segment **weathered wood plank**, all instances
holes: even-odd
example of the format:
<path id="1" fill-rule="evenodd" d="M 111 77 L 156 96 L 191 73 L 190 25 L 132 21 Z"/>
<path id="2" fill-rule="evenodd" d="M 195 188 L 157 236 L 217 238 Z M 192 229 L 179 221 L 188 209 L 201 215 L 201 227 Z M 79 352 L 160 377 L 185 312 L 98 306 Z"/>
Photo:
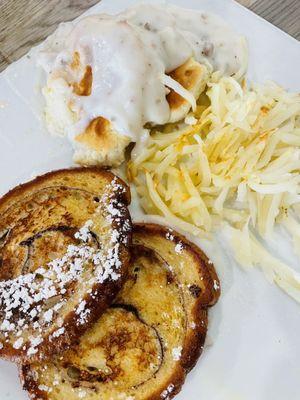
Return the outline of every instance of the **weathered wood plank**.
<path id="1" fill-rule="evenodd" d="M 30 48 L 40 42 L 53 32 L 59 23 L 73 19 L 98 2 L 100 0 L 71 0 L 67 1 L 55 0 L 0 0 L 0 54 L 0 70 L 4 68 L 8 63 L 16 60 L 26 53 Z"/>
<path id="2" fill-rule="evenodd" d="M 251 4 L 250 4 L 249 8 L 256 13 L 297 39 L 300 40 L 300 0 L 260 0 L 252 1 L 250 0 Z"/>

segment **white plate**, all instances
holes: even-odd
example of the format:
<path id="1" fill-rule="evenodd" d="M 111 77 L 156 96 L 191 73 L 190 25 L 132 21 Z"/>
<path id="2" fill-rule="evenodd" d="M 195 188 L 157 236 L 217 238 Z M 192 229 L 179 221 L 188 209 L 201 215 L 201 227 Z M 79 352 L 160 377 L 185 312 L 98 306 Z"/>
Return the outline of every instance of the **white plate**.
<path id="1" fill-rule="evenodd" d="M 222 296 L 218 304 L 210 313 L 209 342 L 197 366 L 188 377 L 186 384 L 177 399 L 200 400 L 300 400 L 300 306 L 274 286 L 268 283 L 260 271 L 242 272 L 225 249 L 220 248 L 221 240 L 216 238 L 215 243 L 201 243 L 204 248 L 215 263 L 222 282 Z M 0 76 L 0 148 L 1 194 L 14 185 L 46 171 L 72 165 L 69 145 L 65 141 L 48 136 L 40 118 L 40 113 L 42 101 L 37 84 L 39 72 L 35 66 L 33 49 L 29 57 L 25 57 L 10 66 Z M 231 0 L 172 0 L 175 4 L 187 7 L 204 9 L 219 14 L 248 39 L 250 50 L 250 60 L 249 77 L 256 82 L 271 79 L 294 91 L 300 91 L 300 44 L 295 40 Z M 0 361 L 0 400 L 24 400 L 28 397 L 22 392 L 17 376 L 17 368 L 8 362 Z M 273 242 L 277 253 L 285 260 L 292 264 L 299 270 L 299 260 L 293 257 L 291 248 L 285 239 L 278 235 Z M 135 2 L 134 0 L 104 0 L 88 12 L 116 12 Z"/>

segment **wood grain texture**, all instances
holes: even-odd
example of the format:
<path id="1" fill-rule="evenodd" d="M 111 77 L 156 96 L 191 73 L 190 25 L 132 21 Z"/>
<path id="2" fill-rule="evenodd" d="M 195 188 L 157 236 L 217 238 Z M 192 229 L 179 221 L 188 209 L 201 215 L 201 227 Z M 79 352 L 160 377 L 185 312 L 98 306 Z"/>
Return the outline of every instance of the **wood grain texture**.
<path id="1" fill-rule="evenodd" d="M 52 33 L 60 22 L 71 20 L 81 14 L 87 9 L 100 0 L 0 0 L 0 71 L 4 69 L 8 64 L 16 60 L 26 53 L 30 48 L 40 42 Z M 237 1 L 296 38 L 300 41 L 300 0 L 239 0 Z"/>
<path id="2" fill-rule="evenodd" d="M 262 0 L 250 1 L 252 4 L 248 7 L 256 13 L 297 39 L 300 40 L 300 0 L 270 0 L 264 1 Z"/>
<path id="3" fill-rule="evenodd" d="M 43 40 L 51 33 L 53 32 L 59 23 L 73 19 L 98 2 L 100 0 L 0 0 L 0 70 L 3 70 L 7 64 L 16 60 L 26 53 L 29 49 Z"/>

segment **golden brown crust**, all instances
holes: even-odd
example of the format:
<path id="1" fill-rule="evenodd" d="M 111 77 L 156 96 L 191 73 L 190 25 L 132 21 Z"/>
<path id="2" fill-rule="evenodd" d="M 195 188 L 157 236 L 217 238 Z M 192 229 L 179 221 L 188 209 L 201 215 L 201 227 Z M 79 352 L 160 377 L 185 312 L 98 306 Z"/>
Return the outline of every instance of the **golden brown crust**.
<path id="1" fill-rule="evenodd" d="M 99 152 L 104 152 L 109 153 L 110 149 L 116 148 L 119 142 L 124 139 L 124 136 L 118 134 L 113 128 L 111 122 L 106 119 L 102 117 L 97 117 L 90 122 L 85 131 L 79 134 L 75 137 L 75 141 L 85 146 L 89 149 Z"/>
<path id="2" fill-rule="evenodd" d="M 107 169 L 95 166 L 85 167 L 67 168 L 49 172 L 44 174 L 37 177 L 33 180 L 18 185 L 9 191 L 0 198 L 0 207 L 1 213 L 5 211 L 5 207 L 2 211 L 2 208 L 7 201 L 11 201 L 21 197 L 25 190 L 36 188 L 39 185 L 43 186 L 43 184 L 47 181 L 49 177 L 54 178 L 59 178 L 67 174 L 71 176 L 78 173 L 88 174 L 93 172 L 99 175 L 104 179 L 111 181 L 116 178 L 116 183 L 122 185 L 126 190 L 118 194 L 125 205 L 129 205 L 131 200 L 130 190 L 126 183 L 120 178 L 115 176 L 112 172 Z"/>
<path id="3" fill-rule="evenodd" d="M 221 286 L 216 272 L 212 262 L 208 258 L 204 252 L 197 246 L 193 243 L 187 240 L 184 236 L 173 230 L 158 224 L 144 223 L 135 223 L 133 226 L 133 234 L 139 233 L 144 235 L 147 234 L 151 236 L 154 235 L 158 235 L 165 240 L 167 232 L 172 235 L 172 241 L 176 244 L 184 243 L 184 249 L 188 251 L 192 255 L 199 267 L 199 271 L 204 275 L 205 285 L 205 291 L 201 293 L 201 297 L 199 297 L 198 304 L 201 303 L 202 307 L 213 306 L 217 302 L 220 295 L 220 291 L 215 289 L 216 286 Z"/>
<path id="4" fill-rule="evenodd" d="M 127 231 L 122 231 L 118 253 L 121 266 L 119 270 L 119 279 L 114 281 L 108 280 L 101 283 L 97 282 L 92 285 L 90 293 L 85 293 L 80 300 L 86 302 L 86 307 L 89 311 L 85 324 L 78 323 L 79 319 L 78 313 L 74 310 L 65 315 L 63 326 L 64 330 L 64 334 L 54 338 L 51 331 L 43 336 L 43 342 L 38 347 L 38 352 L 30 356 L 24 346 L 18 349 L 13 346 L 13 343 L 6 340 L 1 343 L 0 357 L 14 361 L 33 360 L 44 358 L 48 358 L 57 353 L 62 351 L 67 348 L 91 326 L 101 315 L 111 303 L 118 292 L 121 288 L 130 262 L 130 257 L 129 246 L 131 242 L 131 220 L 127 206 L 130 202 L 130 191 L 128 187 L 124 182 L 109 171 L 96 167 L 84 168 L 79 168 L 67 169 L 51 172 L 38 177 L 34 180 L 18 186 L 10 191 L 0 199 L 0 212 L 2 216 L 10 212 L 11 208 L 28 195 L 49 186 L 68 184 L 69 181 L 73 184 L 72 180 L 79 181 L 74 185 L 78 184 L 84 188 L 88 187 L 88 179 L 91 178 L 103 183 L 103 187 L 113 182 L 117 190 L 113 191 L 108 201 L 115 201 L 122 216 L 117 218 L 112 217 L 111 223 L 111 229 L 119 231 L 125 222 L 127 225 Z M 5 268 L 0 270 L 0 281 L 7 280 Z M 95 193 L 95 195 L 103 195 L 105 191 L 102 193 Z"/>
<path id="5" fill-rule="evenodd" d="M 204 87 L 206 76 L 205 67 L 194 60 L 189 58 L 184 64 L 180 66 L 170 73 L 170 76 L 187 90 L 194 94 L 197 100 Z M 183 97 L 171 89 L 169 94 L 167 96 L 167 100 L 169 104 L 171 111 L 175 112 L 188 103 Z"/>
<path id="6" fill-rule="evenodd" d="M 91 121 L 84 132 L 76 136 L 75 140 L 86 145 L 91 148 L 99 151 L 103 147 L 106 151 L 110 144 L 109 142 L 110 136 L 112 131 L 110 122 L 106 119 L 102 117 L 97 117 Z"/>
<path id="7" fill-rule="evenodd" d="M 48 397 L 46 393 L 38 388 L 38 386 L 35 380 L 33 379 L 32 372 L 30 364 L 18 364 L 19 377 L 20 379 L 23 390 L 26 390 L 28 394 L 30 399 L 39 400 L 47 400 Z"/>
<path id="8" fill-rule="evenodd" d="M 155 259 L 157 250 L 159 258 L 161 257 L 160 250 L 154 249 L 161 240 L 162 247 L 166 247 L 166 239 L 172 241 L 174 246 L 178 245 L 183 246 L 183 257 L 188 256 L 189 260 L 194 259 L 193 264 L 198 266 L 199 274 L 205 281 L 203 285 L 203 290 L 199 291 L 196 287 L 191 288 L 192 297 L 194 298 L 192 312 L 192 316 L 188 317 L 188 321 L 193 321 L 194 327 L 187 326 L 181 357 L 175 364 L 171 373 L 162 381 L 156 382 L 147 395 L 143 395 L 139 394 L 138 399 L 149 400 L 160 400 L 173 398 L 181 389 L 187 374 L 194 366 L 202 351 L 205 339 L 207 328 L 207 308 L 215 303 L 220 295 L 219 282 L 213 266 L 203 252 L 196 246 L 188 241 L 181 235 L 171 230 L 156 224 L 134 224 L 133 246 L 133 260 L 142 258 Z M 33 376 L 34 370 L 25 364 L 20 370 L 21 379 L 23 383 L 23 387 L 29 392 L 31 398 L 35 400 L 38 398 L 45 400 L 53 399 L 52 397 L 39 389 L 39 383 L 35 381 Z M 118 297 L 116 306 L 118 307 L 118 302 L 127 298 L 130 309 L 134 303 L 130 302 L 135 298 L 127 295 L 132 290 L 130 280 L 135 281 L 132 275 L 128 277 L 129 289 L 124 288 Z M 162 257 L 161 260 L 163 264 L 170 265 L 166 259 Z M 134 394 L 130 391 L 129 398 Z M 136 265 L 140 266 L 140 260 Z M 148 278 L 151 280 L 151 273 Z"/>
<path id="9" fill-rule="evenodd" d="M 81 72 L 82 76 L 81 80 L 78 82 L 70 82 L 73 87 L 74 92 L 79 96 L 88 96 L 90 95 L 92 90 L 93 76 L 92 67 L 89 65 L 86 66 L 82 65 L 79 52 L 75 51 L 73 55 L 73 59 L 70 65 L 71 69 L 77 73 Z"/>

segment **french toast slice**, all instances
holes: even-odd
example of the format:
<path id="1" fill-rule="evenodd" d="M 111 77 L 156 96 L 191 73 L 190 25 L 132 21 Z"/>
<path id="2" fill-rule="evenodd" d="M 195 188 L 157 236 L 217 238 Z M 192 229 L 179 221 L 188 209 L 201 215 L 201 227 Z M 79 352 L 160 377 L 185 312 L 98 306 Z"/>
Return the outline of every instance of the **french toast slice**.
<path id="1" fill-rule="evenodd" d="M 46 358 L 65 349 L 87 330 L 111 303 L 123 283 L 130 262 L 131 220 L 127 207 L 130 201 L 130 192 L 126 184 L 109 171 L 95 167 L 61 170 L 49 173 L 17 187 L 0 199 L 0 357 L 15 360 L 30 360 Z"/>
<path id="2" fill-rule="evenodd" d="M 68 399 L 105 400 L 156 400 L 171 399 L 179 392 L 187 374 L 194 366 L 202 351 L 207 329 L 207 309 L 217 301 L 220 292 L 218 279 L 213 266 L 207 258 L 197 247 L 175 232 L 158 225 L 150 224 L 138 224 L 134 226 L 133 243 L 133 261 L 125 284 L 113 304 L 84 336 L 79 339 L 77 346 L 49 362 L 43 363 L 23 364 L 20 368 L 20 374 L 24 389 L 28 391 L 31 399 L 56 400 Z"/>

